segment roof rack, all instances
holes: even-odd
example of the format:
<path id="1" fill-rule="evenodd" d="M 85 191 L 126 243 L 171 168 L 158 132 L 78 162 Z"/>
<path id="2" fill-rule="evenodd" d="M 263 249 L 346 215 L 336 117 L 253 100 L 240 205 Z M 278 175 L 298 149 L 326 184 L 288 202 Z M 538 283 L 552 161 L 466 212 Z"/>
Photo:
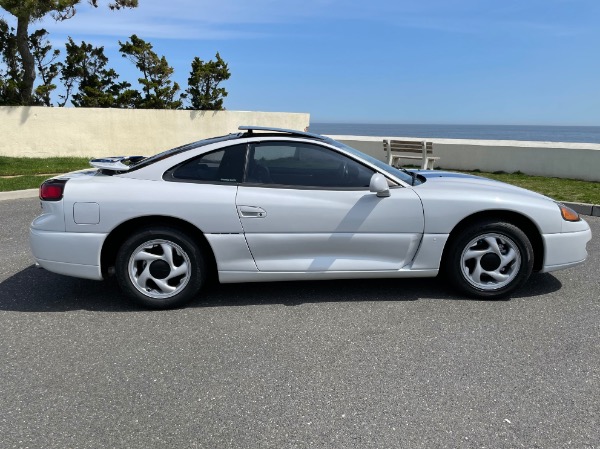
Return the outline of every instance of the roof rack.
<path id="1" fill-rule="evenodd" d="M 298 136 L 309 137 L 321 140 L 326 140 L 326 137 L 318 134 L 288 129 L 267 127 L 259 126 L 239 126 L 238 130 L 247 131 L 251 134 L 255 131 L 260 131 L 277 132 L 289 134 Z"/>

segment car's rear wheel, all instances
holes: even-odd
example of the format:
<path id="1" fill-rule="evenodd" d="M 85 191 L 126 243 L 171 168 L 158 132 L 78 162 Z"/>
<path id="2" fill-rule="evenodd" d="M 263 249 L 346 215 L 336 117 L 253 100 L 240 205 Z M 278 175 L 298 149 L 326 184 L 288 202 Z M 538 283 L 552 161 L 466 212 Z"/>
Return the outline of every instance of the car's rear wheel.
<path id="1" fill-rule="evenodd" d="M 451 241 L 446 253 L 444 271 L 451 283 L 460 291 L 473 297 L 494 299 L 507 296 L 522 285 L 529 277 L 533 268 L 533 249 L 530 241 L 521 229 L 510 223 L 494 221 L 480 221 L 465 229 Z"/>
<path id="2" fill-rule="evenodd" d="M 196 296 L 203 284 L 206 273 L 204 259 L 201 251 L 197 244 L 184 233 L 175 229 L 164 227 L 144 228 L 125 241 L 117 253 L 115 268 L 118 282 L 123 291 L 140 303 L 148 307 L 164 309 L 180 306 L 190 301 Z"/>

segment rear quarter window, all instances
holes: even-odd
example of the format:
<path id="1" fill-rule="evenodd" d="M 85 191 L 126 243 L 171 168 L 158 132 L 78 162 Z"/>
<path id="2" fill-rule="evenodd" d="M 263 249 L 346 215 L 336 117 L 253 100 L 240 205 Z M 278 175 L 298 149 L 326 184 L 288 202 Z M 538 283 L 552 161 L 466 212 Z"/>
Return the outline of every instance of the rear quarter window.
<path id="1" fill-rule="evenodd" d="M 235 145 L 230 147 L 207 153 L 189 160 L 174 167 L 165 173 L 164 179 L 169 181 L 184 182 L 217 183 L 241 183 L 243 178 L 245 159 L 246 145 Z"/>

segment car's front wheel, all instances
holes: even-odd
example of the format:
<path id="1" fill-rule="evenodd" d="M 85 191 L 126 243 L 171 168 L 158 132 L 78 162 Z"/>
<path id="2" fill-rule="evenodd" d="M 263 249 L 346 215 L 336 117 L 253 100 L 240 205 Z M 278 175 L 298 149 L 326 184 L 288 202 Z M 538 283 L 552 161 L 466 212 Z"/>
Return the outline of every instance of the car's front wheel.
<path id="1" fill-rule="evenodd" d="M 164 227 L 154 227 L 141 230 L 123 243 L 117 254 L 115 269 L 118 282 L 123 291 L 140 303 L 148 307 L 164 309 L 180 306 L 190 301 L 196 296 L 203 284 L 206 270 L 202 253 L 197 244 L 184 233 L 175 229 Z"/>
<path id="2" fill-rule="evenodd" d="M 470 296 L 490 299 L 503 297 L 508 295 L 523 284 L 529 277 L 533 268 L 533 249 L 530 241 L 521 229 L 510 223 L 494 221 L 481 221 L 465 229 L 451 241 L 446 253 L 444 270 L 451 283 L 460 291 Z"/>

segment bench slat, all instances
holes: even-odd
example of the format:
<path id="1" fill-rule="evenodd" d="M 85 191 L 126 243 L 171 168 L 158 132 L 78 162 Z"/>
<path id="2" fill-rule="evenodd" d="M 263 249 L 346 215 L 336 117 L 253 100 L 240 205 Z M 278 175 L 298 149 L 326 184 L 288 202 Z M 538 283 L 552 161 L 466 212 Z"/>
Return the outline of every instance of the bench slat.
<path id="1" fill-rule="evenodd" d="M 421 153 L 423 152 L 421 148 L 402 148 L 392 147 L 392 152 L 398 152 L 417 153 Z M 433 153 L 432 149 L 428 149 L 426 154 L 433 154 Z"/>
<path id="2" fill-rule="evenodd" d="M 392 143 L 407 144 L 416 144 L 421 145 L 423 141 L 417 141 L 413 140 L 409 141 L 393 140 L 391 140 Z M 427 142 L 428 145 L 430 145 L 433 143 L 431 142 Z"/>
<path id="3" fill-rule="evenodd" d="M 421 149 L 423 144 L 419 143 L 400 143 L 392 141 L 391 146 L 393 148 L 416 148 Z M 427 143 L 426 147 L 428 148 L 426 149 L 432 149 L 432 145 L 431 143 Z M 383 144 L 386 145 L 388 144 Z"/>

